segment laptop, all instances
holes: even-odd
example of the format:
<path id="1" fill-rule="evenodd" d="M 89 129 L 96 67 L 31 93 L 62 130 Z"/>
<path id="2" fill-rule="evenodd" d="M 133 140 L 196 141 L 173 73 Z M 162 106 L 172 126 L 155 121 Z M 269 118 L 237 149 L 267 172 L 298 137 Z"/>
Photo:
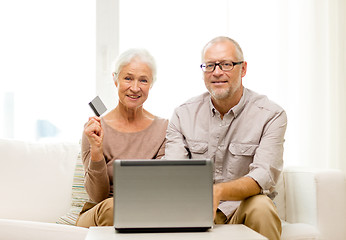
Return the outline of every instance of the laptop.
<path id="1" fill-rule="evenodd" d="M 141 159 L 137 160 L 118 160 L 114 161 L 114 174 L 113 178 L 114 196 L 114 227 L 118 232 L 147 231 L 155 232 L 158 231 L 204 231 L 213 227 L 213 165 L 211 160 L 144 160 Z"/>

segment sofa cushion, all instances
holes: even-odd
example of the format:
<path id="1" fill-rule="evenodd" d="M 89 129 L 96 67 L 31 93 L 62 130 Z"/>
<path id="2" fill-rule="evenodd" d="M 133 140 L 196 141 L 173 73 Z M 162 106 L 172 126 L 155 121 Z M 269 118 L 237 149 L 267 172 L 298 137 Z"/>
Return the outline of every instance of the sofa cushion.
<path id="1" fill-rule="evenodd" d="M 75 168 L 73 180 L 72 191 L 72 199 L 70 211 L 58 219 L 57 223 L 61 224 L 74 225 L 76 224 L 76 221 L 82 208 L 84 204 L 89 198 L 84 186 L 84 170 L 82 161 L 81 156 L 81 154 L 78 154 L 78 156 Z"/>
<path id="2" fill-rule="evenodd" d="M 316 227 L 309 224 L 299 223 L 293 223 L 293 224 L 283 221 L 282 224 L 282 229 L 281 240 L 317 240 L 321 239 L 321 237 L 320 233 Z"/>
<path id="3" fill-rule="evenodd" d="M 60 216 L 64 214 L 70 209 L 71 197 L 73 174 L 77 157 L 79 150 L 79 145 L 71 143 L 35 143 L 13 140 L 0 139 L 0 161 L 1 165 L 0 170 L 0 187 L 1 191 L 0 208 L 0 218 L 49 222 L 55 222 Z"/>

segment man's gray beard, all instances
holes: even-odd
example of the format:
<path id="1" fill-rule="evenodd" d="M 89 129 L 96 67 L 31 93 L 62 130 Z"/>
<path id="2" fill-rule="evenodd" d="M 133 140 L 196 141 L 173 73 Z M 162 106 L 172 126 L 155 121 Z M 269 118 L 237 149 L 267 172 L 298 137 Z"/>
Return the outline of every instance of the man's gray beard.
<path id="1" fill-rule="evenodd" d="M 221 100 L 228 98 L 230 93 L 230 89 L 222 89 L 222 91 L 218 91 L 218 93 L 217 93 L 212 89 L 209 90 L 209 91 L 211 95 L 214 99 Z"/>

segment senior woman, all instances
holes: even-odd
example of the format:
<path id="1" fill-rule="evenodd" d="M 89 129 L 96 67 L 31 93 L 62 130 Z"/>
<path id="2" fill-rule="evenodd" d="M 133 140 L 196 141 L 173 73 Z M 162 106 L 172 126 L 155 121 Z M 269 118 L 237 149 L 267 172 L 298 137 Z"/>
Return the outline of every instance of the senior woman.
<path id="1" fill-rule="evenodd" d="M 152 114 L 143 108 L 144 103 L 148 97 L 149 92 L 155 80 L 156 70 L 154 59 L 146 50 L 140 49 L 130 49 L 119 56 L 115 68 L 113 75 L 119 98 L 117 106 L 102 118 L 96 117 L 91 117 L 85 125 L 82 140 L 82 156 L 85 172 L 85 187 L 91 201 L 86 202 L 75 225 L 84 227 L 97 226 L 113 226 L 113 161 L 116 159 L 155 159 L 160 158 L 164 155 L 165 137 L 168 121 Z"/>

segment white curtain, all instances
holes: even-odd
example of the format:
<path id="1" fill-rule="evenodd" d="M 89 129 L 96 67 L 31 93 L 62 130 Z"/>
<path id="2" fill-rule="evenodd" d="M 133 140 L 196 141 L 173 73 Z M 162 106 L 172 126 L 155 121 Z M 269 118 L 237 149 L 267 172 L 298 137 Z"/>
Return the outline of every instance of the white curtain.
<path id="1" fill-rule="evenodd" d="M 288 126 L 286 135 L 285 154 L 285 166 L 293 165 L 326 168 L 338 168 L 346 172 L 346 154 L 343 150 L 346 146 L 346 96 L 346 74 L 345 70 L 346 62 L 346 5 L 344 0 L 277 0 L 260 1 L 248 0 L 239 2 L 229 1 L 229 12 L 230 20 L 229 35 L 239 40 L 248 61 L 248 73 L 244 80 L 244 85 L 269 96 L 273 100 L 283 106 L 288 115 Z"/>
<path id="2" fill-rule="evenodd" d="M 280 93 L 283 97 L 283 104 L 287 111 L 289 120 L 286 138 L 287 140 L 285 157 L 287 165 L 301 165 L 326 168 L 338 168 L 346 172 L 346 155 L 343 150 L 346 146 L 345 130 L 346 116 L 346 99 L 344 95 L 346 88 L 346 77 L 344 69 L 346 65 L 346 50 L 345 46 L 346 28 L 345 20 L 346 6 L 344 1 L 332 0 L 328 1 L 320 0 L 303 1 L 295 0 L 280 1 L 280 24 L 281 28 L 279 68 Z"/>

